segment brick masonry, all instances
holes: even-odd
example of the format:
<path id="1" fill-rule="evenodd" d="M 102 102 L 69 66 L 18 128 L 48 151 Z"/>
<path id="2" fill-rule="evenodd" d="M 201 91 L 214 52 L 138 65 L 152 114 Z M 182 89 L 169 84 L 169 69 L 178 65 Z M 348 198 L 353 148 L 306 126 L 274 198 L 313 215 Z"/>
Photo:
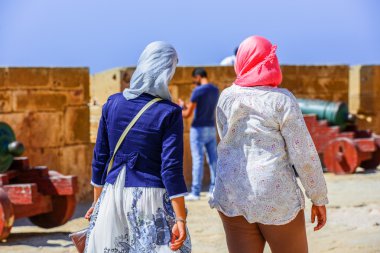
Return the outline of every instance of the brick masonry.
<path id="1" fill-rule="evenodd" d="M 78 195 L 78 199 L 89 198 L 93 195 L 90 192 L 91 188 L 89 184 L 91 175 L 89 149 L 90 151 L 90 141 L 89 137 L 90 129 L 89 103 L 90 81 L 89 70 L 85 68 L 0 68 L 0 121 L 6 122 L 13 128 L 19 141 L 23 142 L 26 148 L 25 155 L 29 157 L 31 166 L 46 165 L 50 168 L 66 174 L 78 175 L 80 189 Z"/>

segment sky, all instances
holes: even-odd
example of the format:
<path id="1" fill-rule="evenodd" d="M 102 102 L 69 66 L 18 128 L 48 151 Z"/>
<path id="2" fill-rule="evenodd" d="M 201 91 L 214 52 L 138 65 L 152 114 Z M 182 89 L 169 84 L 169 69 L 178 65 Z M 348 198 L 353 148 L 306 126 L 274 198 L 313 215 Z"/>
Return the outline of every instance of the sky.
<path id="1" fill-rule="evenodd" d="M 233 54 L 233 50 L 242 40 L 251 35 L 261 35 L 278 45 L 278 54 L 281 64 L 380 64 L 380 0 L 273 0 L 269 1 L 245 0 L 133 0 L 0 0 L 0 66 L 89 66 L 91 72 L 95 73 L 115 67 L 135 65 L 141 52 L 148 43 L 157 40 L 164 40 L 174 45 L 179 55 L 179 65 L 216 65 L 226 56 Z"/>

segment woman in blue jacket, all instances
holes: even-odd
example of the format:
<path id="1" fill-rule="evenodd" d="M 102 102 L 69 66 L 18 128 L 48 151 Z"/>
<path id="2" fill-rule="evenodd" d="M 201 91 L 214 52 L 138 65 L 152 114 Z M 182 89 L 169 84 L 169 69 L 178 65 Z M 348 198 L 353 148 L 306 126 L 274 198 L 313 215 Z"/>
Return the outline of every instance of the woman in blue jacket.
<path id="1" fill-rule="evenodd" d="M 93 253 L 100 252 L 127 252 L 131 253 L 178 252 L 191 252 L 190 238 L 186 230 L 186 214 L 184 198 L 187 192 L 183 174 L 183 128 L 182 111 L 180 107 L 172 102 L 168 87 L 169 82 L 173 77 L 178 60 L 177 53 L 172 46 L 164 42 L 153 42 L 147 46 L 140 57 L 136 70 L 131 79 L 130 88 L 111 96 L 103 107 L 92 164 L 92 184 L 94 188 L 94 204 L 86 214 L 86 219 L 91 217 L 85 252 Z M 162 99 L 149 107 L 134 124 L 117 150 L 116 145 L 125 129 L 142 108 L 156 98 Z M 112 162 L 108 173 L 109 162 Z"/>

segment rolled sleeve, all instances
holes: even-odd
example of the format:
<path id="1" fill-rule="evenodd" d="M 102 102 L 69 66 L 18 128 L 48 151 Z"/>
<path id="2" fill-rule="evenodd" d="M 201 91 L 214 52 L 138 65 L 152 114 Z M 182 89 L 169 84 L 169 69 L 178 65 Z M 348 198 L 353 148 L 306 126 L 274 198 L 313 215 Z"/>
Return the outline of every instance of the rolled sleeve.
<path id="1" fill-rule="evenodd" d="M 164 129 L 162 149 L 162 159 L 161 174 L 164 185 L 167 191 L 170 198 L 178 195 L 187 193 L 187 188 L 184 180 L 183 171 L 183 128 L 182 111 L 178 106 L 173 112 L 168 115 L 166 122 L 164 125 L 165 129 Z"/>
<path id="2" fill-rule="evenodd" d="M 96 142 L 93 153 L 92 166 L 92 177 L 91 184 L 98 187 L 105 185 L 105 178 L 103 177 L 106 167 L 106 165 L 110 157 L 110 152 L 108 138 L 107 127 L 105 118 L 106 112 L 106 108 L 107 104 L 105 104 L 102 109 L 102 115 L 99 124 L 98 132 Z"/>

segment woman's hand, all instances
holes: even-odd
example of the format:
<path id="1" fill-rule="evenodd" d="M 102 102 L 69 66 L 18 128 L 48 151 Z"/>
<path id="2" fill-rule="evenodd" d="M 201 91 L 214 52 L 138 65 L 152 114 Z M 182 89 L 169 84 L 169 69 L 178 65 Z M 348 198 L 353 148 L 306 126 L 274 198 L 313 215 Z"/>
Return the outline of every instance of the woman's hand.
<path id="1" fill-rule="evenodd" d="M 85 215 L 85 219 L 90 220 L 92 214 L 94 210 L 94 209 L 93 205 L 92 208 L 91 206 Z"/>
<path id="2" fill-rule="evenodd" d="M 186 238 L 186 227 L 184 222 L 178 222 L 173 226 L 172 233 L 172 238 L 170 248 L 174 251 L 178 250 L 183 244 Z"/>
<path id="3" fill-rule="evenodd" d="M 103 187 L 99 187 L 95 186 L 94 189 L 94 201 L 92 205 L 87 212 L 85 216 L 85 219 L 90 220 L 92 214 L 94 210 L 95 204 L 99 198 L 103 189 Z"/>
<path id="4" fill-rule="evenodd" d="M 326 208 L 323 204 L 323 206 L 320 206 L 312 205 L 311 214 L 311 222 L 314 223 L 317 216 L 317 222 L 318 220 L 317 226 L 314 227 L 314 231 L 317 231 L 321 229 L 326 223 L 327 219 Z"/>

